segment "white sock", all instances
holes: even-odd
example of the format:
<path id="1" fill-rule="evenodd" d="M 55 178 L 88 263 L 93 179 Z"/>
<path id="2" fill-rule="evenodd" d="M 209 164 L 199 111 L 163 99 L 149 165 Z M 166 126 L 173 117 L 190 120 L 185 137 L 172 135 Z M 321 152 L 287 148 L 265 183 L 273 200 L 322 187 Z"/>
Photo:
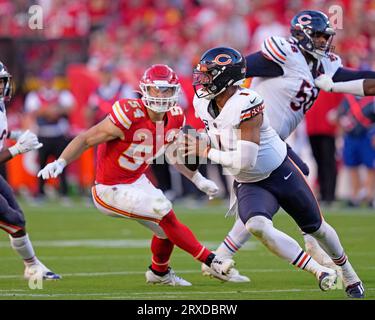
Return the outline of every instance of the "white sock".
<path id="1" fill-rule="evenodd" d="M 312 236 L 304 233 L 303 236 L 304 239 L 306 252 L 308 253 L 320 264 L 330 268 L 338 269 L 339 267 L 335 265 L 335 264 L 332 259 L 320 246 L 317 240 Z"/>
<path id="2" fill-rule="evenodd" d="M 344 250 L 341 244 L 338 236 L 335 230 L 327 223 L 323 221 L 319 229 L 315 232 L 311 234 L 319 243 L 319 244 L 335 263 L 340 266 L 346 262 L 347 258 L 344 252 Z"/>
<path id="3" fill-rule="evenodd" d="M 262 216 L 257 216 L 249 219 L 246 225 L 247 229 L 252 233 L 273 253 L 297 267 L 312 273 L 315 275 L 319 275 L 321 271 L 326 271 L 326 268 L 318 264 L 311 256 L 304 252 L 304 251 L 296 241 L 288 235 L 273 227 L 272 221 Z"/>
<path id="4" fill-rule="evenodd" d="M 353 268 L 348 260 L 341 266 L 342 274 L 342 279 L 345 287 L 361 281 L 360 279 Z"/>
<path id="5" fill-rule="evenodd" d="M 11 244 L 11 247 L 21 256 L 24 261 L 25 265 L 31 265 L 36 264 L 39 262 L 35 255 L 31 242 L 27 233 L 25 236 L 21 237 L 15 237 L 15 238 L 10 235 L 9 236 Z"/>
<path id="6" fill-rule="evenodd" d="M 230 258 L 247 242 L 251 235 L 241 220 L 242 219 L 237 219 L 234 224 L 232 228 L 229 232 L 224 240 L 220 245 L 215 252 L 218 255 L 222 257 L 226 257 Z"/>

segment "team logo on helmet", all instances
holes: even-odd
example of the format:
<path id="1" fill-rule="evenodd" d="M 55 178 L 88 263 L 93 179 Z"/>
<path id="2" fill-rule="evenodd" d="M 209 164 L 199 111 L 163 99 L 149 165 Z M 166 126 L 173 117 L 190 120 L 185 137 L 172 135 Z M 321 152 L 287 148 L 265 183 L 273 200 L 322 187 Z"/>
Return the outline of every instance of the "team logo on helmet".
<path id="1" fill-rule="evenodd" d="M 226 54 L 222 53 L 224 54 L 221 54 L 217 55 L 213 61 L 217 64 L 220 65 L 227 65 L 231 63 L 232 61 L 232 59 L 230 55 Z"/>
<path id="2" fill-rule="evenodd" d="M 300 15 L 302 16 L 298 17 L 298 23 L 300 23 L 302 25 L 307 25 L 311 23 L 311 21 L 312 17 L 310 15 L 306 14 L 304 15 Z"/>

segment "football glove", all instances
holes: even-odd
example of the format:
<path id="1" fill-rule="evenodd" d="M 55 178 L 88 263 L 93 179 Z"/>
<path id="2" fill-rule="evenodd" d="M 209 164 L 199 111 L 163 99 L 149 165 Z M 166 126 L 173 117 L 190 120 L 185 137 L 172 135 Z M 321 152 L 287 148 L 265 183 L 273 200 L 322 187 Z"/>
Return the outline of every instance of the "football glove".
<path id="1" fill-rule="evenodd" d="M 67 164 L 65 160 L 61 158 L 57 160 L 56 160 L 53 162 L 48 164 L 42 169 L 38 172 L 37 177 L 41 177 L 45 180 L 51 178 L 55 178 L 62 173 L 64 169 Z"/>
<path id="2" fill-rule="evenodd" d="M 198 189 L 205 193 L 209 196 L 209 199 L 213 199 L 218 193 L 219 189 L 215 182 L 204 177 L 198 172 L 196 172 L 192 178 L 191 181 L 195 184 Z"/>
<path id="3" fill-rule="evenodd" d="M 330 77 L 327 75 L 323 74 L 321 75 L 315 79 L 315 85 L 319 88 L 325 91 L 330 92 L 332 91 L 334 84 L 334 83 L 331 77 Z"/>
<path id="4" fill-rule="evenodd" d="M 40 148 L 44 145 L 43 144 L 39 142 L 37 136 L 33 133 L 28 130 L 21 135 L 20 136 L 15 144 L 9 148 L 8 149 L 12 156 L 13 157 L 19 154 L 22 154 L 32 150 L 35 150 Z"/>

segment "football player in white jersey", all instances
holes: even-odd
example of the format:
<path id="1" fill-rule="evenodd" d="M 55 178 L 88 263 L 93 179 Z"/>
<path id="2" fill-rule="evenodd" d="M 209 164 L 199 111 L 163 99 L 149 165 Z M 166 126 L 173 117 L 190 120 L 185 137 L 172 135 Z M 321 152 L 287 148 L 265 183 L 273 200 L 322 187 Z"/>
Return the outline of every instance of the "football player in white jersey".
<path id="1" fill-rule="evenodd" d="M 38 276 L 46 280 L 59 280 L 61 276 L 51 271 L 42 263 L 37 258 L 30 240 L 25 228 L 25 218 L 23 213 L 15 198 L 13 191 L 5 179 L 0 175 L 0 228 L 7 232 L 9 235 L 11 246 L 23 259 L 25 266 L 24 277 L 28 279 L 34 276 L 36 280 Z M 17 155 L 33 150 L 39 149 L 42 145 L 38 140 L 35 134 L 27 130 L 26 132 L 14 131 L 9 131 L 7 121 L 5 103 L 11 99 L 12 87 L 11 76 L 2 62 L 0 62 L 0 151 L 0 163 L 6 162 Z M 18 140 L 14 145 L 8 148 L 4 148 L 4 142 L 8 138 Z"/>
<path id="2" fill-rule="evenodd" d="M 200 140 L 188 136 L 189 144 L 182 146 L 186 155 L 195 155 L 208 158 L 220 164 L 232 174 L 235 180 L 234 185 L 238 214 L 247 231 L 256 236 L 269 250 L 290 263 L 317 276 L 321 290 L 327 290 L 333 287 L 337 277 L 336 271 L 320 265 L 298 245 L 297 241 L 273 227 L 272 218 L 281 207 L 294 219 L 302 231 L 313 236 L 336 263 L 342 265 L 344 282 L 348 295 L 352 297 L 364 297 L 364 291 L 362 283 L 349 262 L 335 230 L 323 219 L 318 204 L 301 171 L 287 154 L 287 146 L 271 126 L 267 116 L 262 110 L 267 107 L 260 95 L 250 89 L 242 89 L 235 84 L 245 77 L 246 61 L 239 52 L 231 48 L 221 47 L 212 49 L 204 53 L 194 72 L 194 86 L 196 93 L 194 104 L 196 112 L 205 124 L 211 144 L 203 148 Z"/>
<path id="3" fill-rule="evenodd" d="M 298 13 L 291 21 L 291 38 L 270 37 L 265 40 L 260 51 L 246 56 L 247 66 L 246 77 L 253 77 L 251 88 L 258 92 L 263 98 L 267 107 L 265 111 L 269 118 L 271 125 L 284 141 L 302 120 L 305 114 L 313 104 L 317 97 L 320 89 L 327 91 L 348 93 L 356 95 L 375 95 L 375 71 L 359 71 L 343 68 L 340 57 L 330 52 L 332 39 L 335 33 L 326 15 L 318 11 L 309 10 Z M 249 238 L 249 234 L 239 218 L 216 251 L 223 256 L 232 257 Z M 332 266 L 332 261 L 319 246 L 315 239 L 306 233 L 304 237 L 307 251 L 318 261 L 323 264 Z M 309 172 L 307 165 L 288 147 L 288 154 L 299 167 L 306 176 Z M 237 277 L 228 280 L 237 282 L 246 280 L 246 278 Z"/>

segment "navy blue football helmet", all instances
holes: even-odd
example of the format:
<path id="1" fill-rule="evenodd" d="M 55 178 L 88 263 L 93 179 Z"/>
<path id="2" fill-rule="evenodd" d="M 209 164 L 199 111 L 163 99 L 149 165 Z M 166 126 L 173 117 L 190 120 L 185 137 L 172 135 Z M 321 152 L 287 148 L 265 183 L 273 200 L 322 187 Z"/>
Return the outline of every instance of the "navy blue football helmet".
<path id="1" fill-rule="evenodd" d="M 322 57 L 326 57 L 331 49 L 331 45 L 335 32 L 327 16 L 322 12 L 314 10 L 306 10 L 300 12 L 296 15 L 295 15 L 291 21 L 291 35 L 297 42 L 299 47 L 310 54 L 318 60 Z M 326 40 L 325 45 L 319 45 L 313 38 L 323 36 Z"/>
<path id="2" fill-rule="evenodd" d="M 0 100 L 8 101 L 11 99 L 12 91 L 12 78 L 10 74 L 4 64 L 0 61 L 0 79 L 3 80 L 3 88 L 0 89 Z"/>
<path id="3" fill-rule="evenodd" d="M 193 87 L 198 98 L 212 99 L 222 92 L 228 87 L 245 78 L 246 68 L 246 60 L 239 51 L 229 47 L 217 47 L 207 50 L 201 57 L 200 61 L 195 68 L 193 72 Z"/>

